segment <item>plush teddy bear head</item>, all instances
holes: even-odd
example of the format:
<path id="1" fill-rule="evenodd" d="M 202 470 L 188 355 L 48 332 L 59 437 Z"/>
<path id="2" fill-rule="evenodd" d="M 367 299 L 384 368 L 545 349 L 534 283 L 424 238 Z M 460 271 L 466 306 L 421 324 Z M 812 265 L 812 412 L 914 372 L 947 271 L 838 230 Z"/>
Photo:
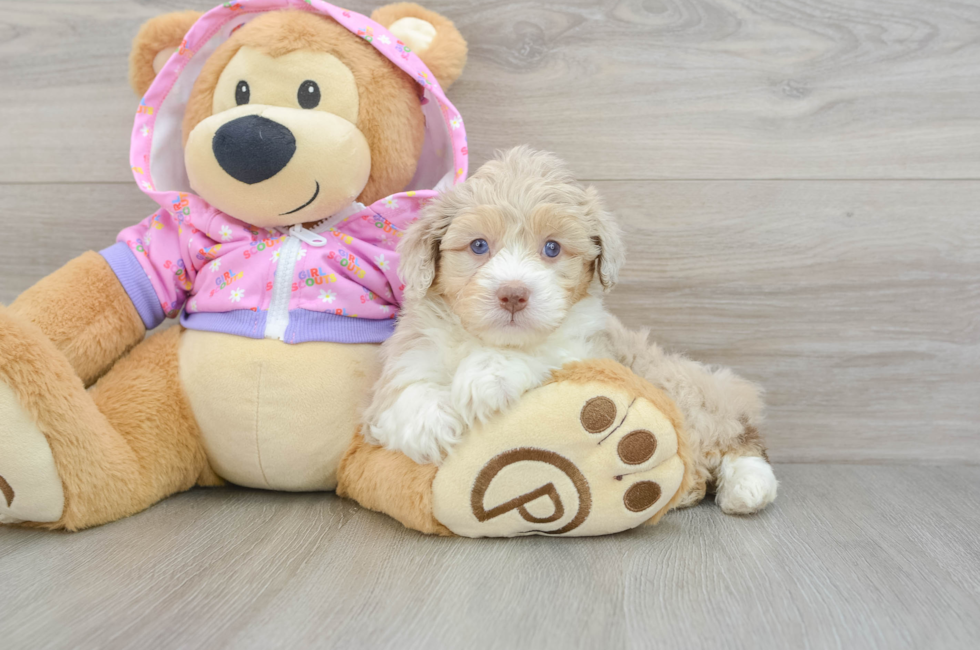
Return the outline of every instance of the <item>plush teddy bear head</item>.
<path id="1" fill-rule="evenodd" d="M 395 36 L 375 35 L 369 25 L 357 31 L 301 3 L 282 2 L 287 8 L 251 14 L 253 3 L 225 3 L 224 11 L 240 9 L 242 24 L 227 24 L 227 39 L 206 41 L 212 51 L 189 62 L 176 81 L 186 95 L 179 133 L 170 134 L 184 145 L 182 165 L 190 190 L 216 208 L 244 222 L 267 228 L 324 219 L 357 201 L 368 204 L 406 188 L 415 175 L 426 139 L 425 73 L 412 77 L 395 63 L 414 51 L 444 89 L 461 73 L 466 57 L 466 42 L 449 20 L 408 2 L 376 9 L 371 18 Z M 131 84 L 138 93 L 145 93 L 158 73 L 186 50 L 185 34 L 201 17 L 195 11 L 163 15 L 145 24 L 134 42 L 130 65 Z M 343 13 L 338 18 L 351 17 L 351 12 L 330 8 Z"/>

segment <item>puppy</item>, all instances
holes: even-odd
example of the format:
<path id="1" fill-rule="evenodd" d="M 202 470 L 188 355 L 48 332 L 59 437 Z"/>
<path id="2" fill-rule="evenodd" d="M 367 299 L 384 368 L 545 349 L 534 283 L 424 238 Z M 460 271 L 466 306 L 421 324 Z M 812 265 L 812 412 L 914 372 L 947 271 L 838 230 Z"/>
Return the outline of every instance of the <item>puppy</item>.
<path id="1" fill-rule="evenodd" d="M 647 343 L 647 332 L 630 332 L 604 308 L 601 295 L 613 287 L 626 257 L 619 228 L 593 189 L 580 186 L 555 156 L 520 147 L 504 153 L 428 206 L 400 243 L 400 273 L 405 285 L 405 299 L 395 333 L 382 347 L 382 371 L 365 414 L 364 436 L 371 441 L 402 452 L 417 462 L 438 464 L 469 427 L 514 404 L 525 392 L 543 384 L 554 370 L 571 361 L 592 358 L 613 358 L 667 391 L 684 413 L 695 456 L 695 486 L 684 505 L 700 502 L 709 486 L 716 487 L 724 511 L 743 514 L 761 509 L 775 497 L 776 483 L 756 429 L 762 409 L 758 388 L 726 370 L 716 371 Z"/>

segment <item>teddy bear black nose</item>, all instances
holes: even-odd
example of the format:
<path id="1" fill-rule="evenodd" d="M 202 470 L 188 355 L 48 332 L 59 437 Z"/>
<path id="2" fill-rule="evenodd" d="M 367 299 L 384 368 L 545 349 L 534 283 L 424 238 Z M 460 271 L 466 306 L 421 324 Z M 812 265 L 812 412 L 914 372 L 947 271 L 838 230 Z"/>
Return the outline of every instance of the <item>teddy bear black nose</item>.
<path id="1" fill-rule="evenodd" d="M 235 179 L 247 184 L 255 184 L 273 177 L 288 164 L 296 149 L 295 137 L 287 127 L 274 121 L 258 115 L 248 115 L 233 120 L 221 126 L 213 137 L 212 146 L 215 157 L 222 169 Z"/>

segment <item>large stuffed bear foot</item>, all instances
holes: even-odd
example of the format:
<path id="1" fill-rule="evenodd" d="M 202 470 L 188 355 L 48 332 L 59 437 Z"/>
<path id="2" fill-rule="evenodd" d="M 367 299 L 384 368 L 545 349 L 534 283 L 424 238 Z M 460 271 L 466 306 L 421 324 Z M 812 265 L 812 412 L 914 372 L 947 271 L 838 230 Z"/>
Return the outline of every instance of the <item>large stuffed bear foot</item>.
<path id="1" fill-rule="evenodd" d="M 659 518 L 672 505 L 681 488 L 685 473 L 684 450 L 679 451 L 679 419 L 670 417 L 673 405 L 653 388 L 622 367 L 608 362 L 590 362 L 569 366 L 556 374 L 556 381 L 528 393 L 516 407 L 482 426 L 474 427 L 444 461 L 433 481 L 433 513 L 436 519 L 457 535 L 472 537 L 517 536 L 531 534 L 583 536 L 620 532 Z"/>
<path id="2" fill-rule="evenodd" d="M 64 504 L 64 492 L 49 443 L 38 427 L 34 418 L 23 405 L 24 398 L 31 394 L 43 393 L 43 386 L 35 381 L 34 350 L 38 334 L 25 327 L 0 306 L 0 523 L 9 524 L 28 522 L 44 523 L 57 521 L 62 515 Z"/>
<path id="3" fill-rule="evenodd" d="M 622 366 L 611 361 L 599 360 L 570 364 L 554 374 L 553 381 L 526 394 L 515 407 L 468 431 L 440 467 L 416 464 L 401 454 L 366 443 L 357 435 L 341 466 L 338 493 L 355 499 L 366 507 L 390 514 L 409 527 L 430 533 L 478 537 L 503 537 L 533 534 L 571 536 L 603 535 L 630 529 L 646 522 L 655 522 L 690 490 L 687 447 L 677 408 L 663 393 Z"/>
<path id="4" fill-rule="evenodd" d="M 63 488 L 56 469 L 51 449 L 47 441 L 28 414 L 24 411 L 10 387 L 0 382 L 0 523 L 11 524 L 26 522 L 55 522 L 61 517 L 64 504 Z"/>

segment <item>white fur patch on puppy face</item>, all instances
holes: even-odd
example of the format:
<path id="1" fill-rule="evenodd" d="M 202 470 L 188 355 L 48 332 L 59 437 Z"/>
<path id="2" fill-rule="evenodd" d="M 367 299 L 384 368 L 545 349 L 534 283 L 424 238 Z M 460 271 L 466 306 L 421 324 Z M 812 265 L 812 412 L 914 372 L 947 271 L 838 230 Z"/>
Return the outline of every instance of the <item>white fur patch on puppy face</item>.
<path id="1" fill-rule="evenodd" d="M 581 207 L 571 204 L 544 203 L 525 211 L 506 204 L 473 206 L 453 219 L 440 243 L 435 288 L 443 297 L 469 333 L 494 346 L 522 347 L 546 336 L 560 326 L 570 307 L 587 295 L 600 250 L 589 234 Z"/>

